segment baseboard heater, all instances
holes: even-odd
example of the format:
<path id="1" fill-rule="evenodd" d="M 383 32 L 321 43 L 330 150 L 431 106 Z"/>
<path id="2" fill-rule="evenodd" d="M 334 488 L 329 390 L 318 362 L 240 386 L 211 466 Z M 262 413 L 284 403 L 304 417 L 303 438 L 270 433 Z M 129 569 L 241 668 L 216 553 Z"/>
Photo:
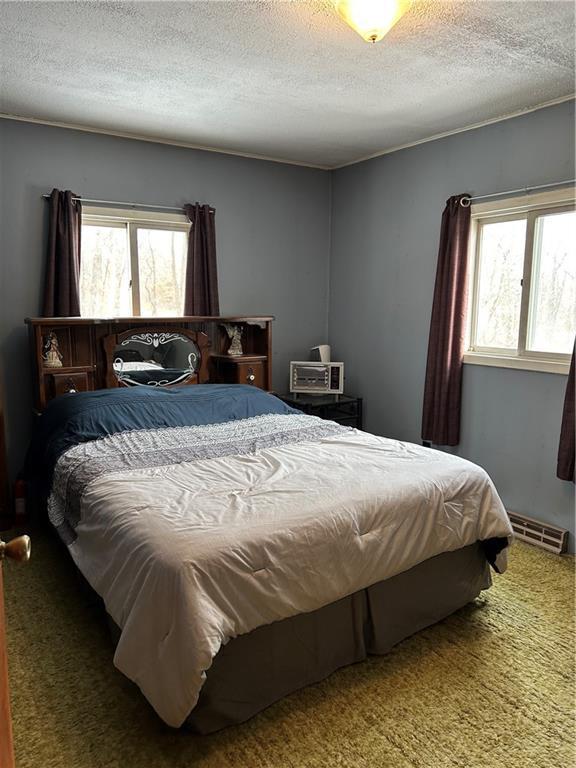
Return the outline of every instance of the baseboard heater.
<path id="1" fill-rule="evenodd" d="M 568 531 L 541 521 L 510 511 L 507 512 L 512 525 L 516 538 L 535 545 L 557 554 L 561 554 L 566 551 L 568 540 Z"/>

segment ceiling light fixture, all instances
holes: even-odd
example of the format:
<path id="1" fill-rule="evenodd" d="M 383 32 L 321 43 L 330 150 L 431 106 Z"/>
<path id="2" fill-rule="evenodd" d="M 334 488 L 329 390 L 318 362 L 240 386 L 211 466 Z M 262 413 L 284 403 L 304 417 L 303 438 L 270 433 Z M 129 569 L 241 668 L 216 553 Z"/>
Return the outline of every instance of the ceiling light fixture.
<path id="1" fill-rule="evenodd" d="M 374 43 L 382 39 L 406 12 L 410 4 L 410 0 L 335 0 L 335 6 L 340 16 L 367 42 Z"/>

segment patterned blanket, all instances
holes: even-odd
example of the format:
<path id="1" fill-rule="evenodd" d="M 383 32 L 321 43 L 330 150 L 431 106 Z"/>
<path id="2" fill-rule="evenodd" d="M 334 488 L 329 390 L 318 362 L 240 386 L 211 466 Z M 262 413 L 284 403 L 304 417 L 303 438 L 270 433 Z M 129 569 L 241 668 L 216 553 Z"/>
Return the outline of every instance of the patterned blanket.
<path id="1" fill-rule="evenodd" d="M 130 470 L 173 465 L 231 455 L 255 454 L 262 449 L 305 441 L 315 441 L 327 436 L 348 432 L 350 428 L 295 412 L 288 414 L 268 414 L 245 419 L 207 425 L 120 432 L 101 439 L 80 444 L 67 450 L 60 458 L 55 469 L 51 493 L 48 500 L 49 519 L 67 545 L 76 539 L 75 529 L 80 519 L 82 496 L 92 481 L 104 475 L 112 475 Z"/>

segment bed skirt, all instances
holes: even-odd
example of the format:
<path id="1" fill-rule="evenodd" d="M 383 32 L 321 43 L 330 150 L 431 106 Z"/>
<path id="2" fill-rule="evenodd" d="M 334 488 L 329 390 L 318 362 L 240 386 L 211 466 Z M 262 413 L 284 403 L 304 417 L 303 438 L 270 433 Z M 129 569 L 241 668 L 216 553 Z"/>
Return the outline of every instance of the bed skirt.
<path id="1" fill-rule="evenodd" d="M 416 632 L 441 620 L 473 600 L 491 585 L 490 571 L 482 545 L 477 543 L 455 551 L 444 553 L 421 563 L 405 572 L 309 613 L 297 615 L 256 629 L 233 639 L 219 651 L 209 670 L 197 704 L 183 726 L 199 734 L 208 734 L 230 725 L 243 722 L 280 699 L 306 686 L 320 681 L 339 668 L 365 659 L 370 654 L 385 654 L 395 645 Z M 113 635 L 117 639 L 120 631 L 110 618 Z"/>

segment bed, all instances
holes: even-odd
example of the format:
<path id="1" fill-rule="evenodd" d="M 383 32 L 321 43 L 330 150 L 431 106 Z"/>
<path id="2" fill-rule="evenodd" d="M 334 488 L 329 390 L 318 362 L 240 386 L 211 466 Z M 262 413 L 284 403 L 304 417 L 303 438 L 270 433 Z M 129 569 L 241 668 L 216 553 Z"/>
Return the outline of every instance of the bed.
<path id="1" fill-rule="evenodd" d="M 503 572 L 512 531 L 506 512 L 489 477 L 480 467 L 444 452 L 376 436 L 297 412 L 269 393 L 246 385 L 197 384 L 167 388 L 133 387 L 62 395 L 49 403 L 41 419 L 28 456 L 28 472 L 48 499 L 49 517 L 81 572 L 104 602 L 116 641 L 114 664 L 139 687 L 159 716 L 169 725 L 207 733 L 244 720 L 285 695 L 371 653 L 384 653 L 401 640 L 457 610 L 490 586 L 490 567 Z"/>

